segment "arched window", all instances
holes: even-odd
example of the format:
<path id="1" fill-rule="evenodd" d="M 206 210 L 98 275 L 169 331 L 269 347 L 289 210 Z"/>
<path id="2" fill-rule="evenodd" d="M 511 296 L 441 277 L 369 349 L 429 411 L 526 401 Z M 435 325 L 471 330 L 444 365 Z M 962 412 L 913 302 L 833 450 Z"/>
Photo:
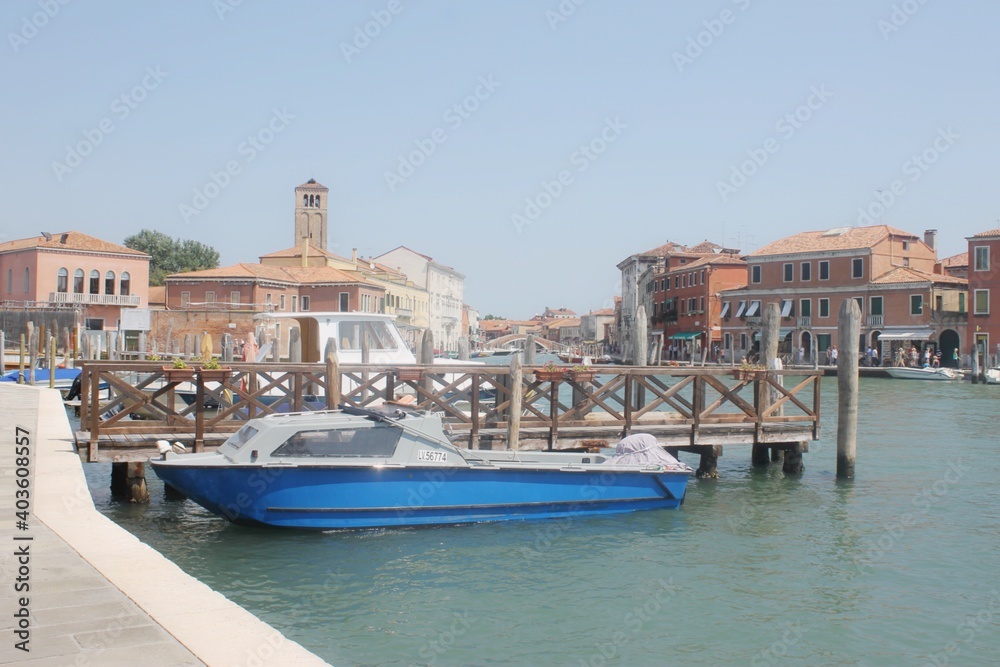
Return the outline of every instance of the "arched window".
<path id="1" fill-rule="evenodd" d="M 27 266 L 24 270 L 24 293 L 29 293 L 30 283 L 30 270 Z"/>
<path id="2" fill-rule="evenodd" d="M 82 294 L 84 290 L 84 270 L 77 268 L 74 273 L 74 283 L 73 292 Z"/>
<path id="3" fill-rule="evenodd" d="M 89 294 L 95 295 L 100 293 L 100 273 L 95 269 L 90 272 L 89 279 Z"/>
<path id="4" fill-rule="evenodd" d="M 65 268 L 60 268 L 58 272 L 57 281 L 57 292 L 62 293 L 68 293 L 68 270 Z"/>
<path id="5" fill-rule="evenodd" d="M 129 272 L 122 272 L 120 279 L 120 289 L 119 294 L 123 296 L 128 296 L 130 293 L 130 276 Z"/>
<path id="6" fill-rule="evenodd" d="M 115 276 L 114 272 L 109 270 L 105 275 L 105 295 L 113 295 L 115 292 Z"/>
<path id="7" fill-rule="evenodd" d="M 320 195 L 316 195 L 315 204 L 318 209 L 321 206 L 320 201 Z"/>
<path id="8" fill-rule="evenodd" d="M 303 207 L 308 207 L 308 195 L 303 194 Z"/>

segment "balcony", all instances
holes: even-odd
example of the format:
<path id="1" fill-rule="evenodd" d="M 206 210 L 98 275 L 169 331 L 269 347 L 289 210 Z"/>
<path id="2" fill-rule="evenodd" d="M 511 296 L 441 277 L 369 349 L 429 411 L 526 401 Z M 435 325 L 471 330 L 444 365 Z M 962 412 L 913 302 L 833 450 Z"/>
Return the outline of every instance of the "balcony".
<path id="1" fill-rule="evenodd" d="M 866 327 L 883 327 L 883 315 L 868 315 L 866 318 Z"/>
<path id="2" fill-rule="evenodd" d="M 746 322 L 747 326 L 753 329 L 760 329 L 762 325 L 762 318 L 759 316 L 755 316 L 753 317 L 747 317 Z"/>
<path id="3" fill-rule="evenodd" d="M 55 304 L 103 305 L 112 306 L 138 307 L 141 301 L 138 295 L 81 294 L 82 293 L 66 293 L 59 292 L 55 293 L 49 293 L 49 302 Z"/>
<path id="4" fill-rule="evenodd" d="M 797 319 L 797 328 L 802 329 L 812 329 L 811 316 L 799 316 Z"/>

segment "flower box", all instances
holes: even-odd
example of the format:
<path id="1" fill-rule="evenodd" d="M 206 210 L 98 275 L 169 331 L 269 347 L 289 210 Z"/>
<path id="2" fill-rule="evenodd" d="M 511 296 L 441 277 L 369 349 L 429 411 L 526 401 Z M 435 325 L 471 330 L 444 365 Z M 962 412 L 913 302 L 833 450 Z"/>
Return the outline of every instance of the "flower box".
<path id="1" fill-rule="evenodd" d="M 734 379 L 742 381 L 747 380 L 757 380 L 764 379 L 767 374 L 767 370 L 755 369 L 734 369 L 733 374 Z"/>
<path id="2" fill-rule="evenodd" d="M 578 382 L 593 382 L 596 375 L 596 371 L 577 371 L 569 370 L 566 377 L 570 380 Z"/>
<path id="3" fill-rule="evenodd" d="M 535 380 L 541 382 L 552 382 L 562 380 L 564 375 L 564 370 L 535 370 L 534 373 Z"/>
<path id="4" fill-rule="evenodd" d="M 422 379 L 423 370 L 419 368 L 400 368 L 396 370 L 396 376 L 399 381 L 418 381 Z"/>
<path id="5" fill-rule="evenodd" d="M 222 367 L 217 369 L 213 369 L 199 368 L 197 372 L 203 382 L 224 382 L 229 376 L 232 369 L 229 367 Z"/>
<path id="6" fill-rule="evenodd" d="M 165 381 L 169 383 L 176 383 L 189 381 L 193 380 L 195 372 L 195 368 L 187 368 L 179 369 L 172 366 L 163 366 L 162 369 Z"/>

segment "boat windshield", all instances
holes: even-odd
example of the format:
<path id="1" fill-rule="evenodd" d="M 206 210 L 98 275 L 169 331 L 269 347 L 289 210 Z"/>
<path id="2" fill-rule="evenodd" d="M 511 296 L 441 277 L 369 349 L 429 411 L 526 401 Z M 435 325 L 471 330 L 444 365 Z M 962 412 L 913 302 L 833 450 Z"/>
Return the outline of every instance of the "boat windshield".
<path id="1" fill-rule="evenodd" d="M 295 433 L 273 452 L 272 457 L 391 457 L 394 453 L 402 432 L 399 428 L 380 426 L 373 426 L 356 429 L 329 429 L 302 431 Z"/>
<path id="2" fill-rule="evenodd" d="M 241 448 L 254 436 L 258 433 L 259 430 L 249 425 L 244 425 L 241 429 L 228 438 L 225 444 L 230 445 L 237 449 Z"/>
<path id="3" fill-rule="evenodd" d="M 386 322 L 380 321 L 346 321 L 339 324 L 339 329 L 341 340 L 341 349 L 348 350 L 360 350 L 362 346 L 362 336 L 367 337 L 369 350 L 397 350 L 397 344 L 390 332 Z"/>

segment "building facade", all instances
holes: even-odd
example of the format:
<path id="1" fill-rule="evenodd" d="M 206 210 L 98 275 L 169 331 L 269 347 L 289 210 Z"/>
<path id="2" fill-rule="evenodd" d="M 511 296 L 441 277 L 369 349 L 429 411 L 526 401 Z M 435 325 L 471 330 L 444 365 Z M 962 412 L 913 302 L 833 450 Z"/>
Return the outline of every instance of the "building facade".
<path id="1" fill-rule="evenodd" d="M 883 225 L 859 228 L 848 227 L 797 234 L 774 242 L 747 256 L 747 287 L 721 292 L 722 345 L 733 348 L 738 358 L 758 351 L 762 311 L 770 302 L 778 305 L 781 316 L 779 351 L 795 361 L 809 361 L 815 353 L 822 362 L 827 349 L 853 343 L 837 340 L 839 310 L 845 299 L 855 299 L 862 313 L 861 336 L 855 343 L 863 353 L 870 347 L 876 350 L 882 363 L 890 363 L 900 348 L 922 347 L 942 348 L 945 362 L 951 363 L 953 350 L 960 347 L 966 330 L 966 280 L 936 272 L 936 232 L 930 229 L 922 240 L 918 235 Z"/>
<path id="2" fill-rule="evenodd" d="M 973 338 L 963 350 L 965 354 L 971 352 L 971 344 L 979 347 L 979 355 L 984 364 L 995 365 L 1000 354 L 1000 229 L 993 229 L 967 238 L 968 246 L 967 260 L 969 297 L 970 305 L 968 312 L 968 330 Z M 993 307 L 993 300 L 997 300 L 998 307 Z"/>
<path id="3" fill-rule="evenodd" d="M 102 330 L 118 330 L 124 310 L 148 307 L 149 255 L 135 250 L 75 231 L 70 231 L 10 241 L 0 244 L 0 298 L 5 308 L 73 309 L 78 313 L 77 324 L 81 329 Z"/>
<path id="4" fill-rule="evenodd" d="M 303 242 L 325 251 L 328 247 L 327 242 L 327 236 L 328 222 L 327 218 L 329 189 L 312 179 L 306 182 L 295 188 L 294 241 L 294 247 L 302 247 Z"/>
<path id="5" fill-rule="evenodd" d="M 427 291 L 429 303 L 428 314 L 428 324 L 433 335 L 435 346 L 438 350 L 453 352 L 457 350 L 459 337 L 464 335 L 462 327 L 462 314 L 464 283 L 464 275 L 449 266 L 439 263 L 432 258 L 405 247 L 400 246 L 375 258 L 374 261 L 399 271 L 417 286 Z"/>

